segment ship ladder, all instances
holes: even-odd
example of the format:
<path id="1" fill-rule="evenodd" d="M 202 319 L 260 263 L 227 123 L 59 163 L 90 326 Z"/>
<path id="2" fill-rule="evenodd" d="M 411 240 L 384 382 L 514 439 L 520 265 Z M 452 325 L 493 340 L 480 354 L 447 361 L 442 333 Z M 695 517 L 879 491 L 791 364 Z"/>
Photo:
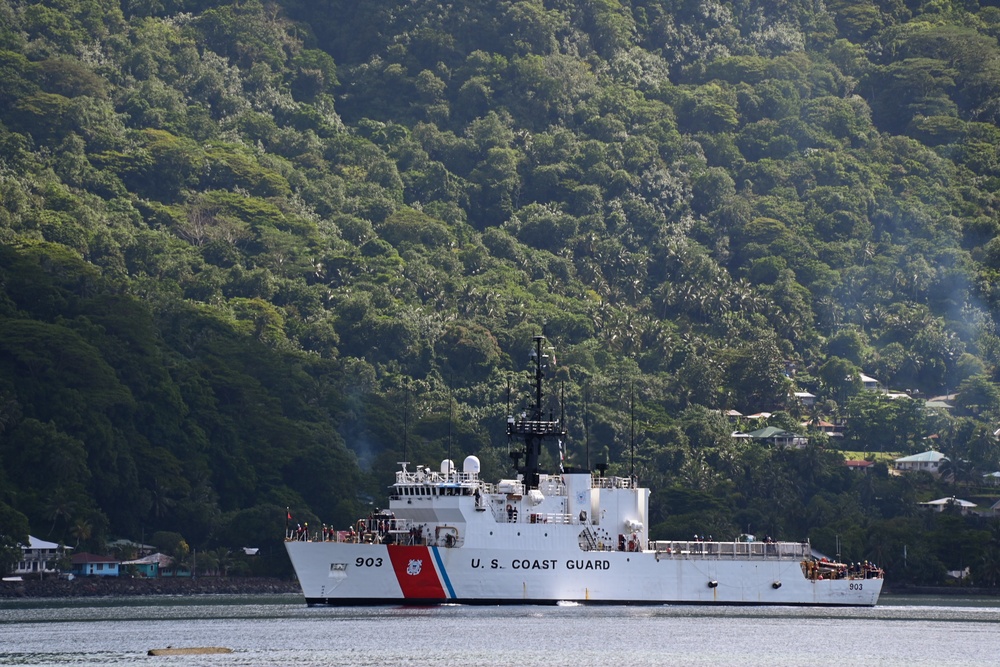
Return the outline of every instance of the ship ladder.
<path id="1" fill-rule="evenodd" d="M 581 539 L 580 543 L 584 551 L 594 551 L 599 550 L 598 544 L 592 532 L 588 526 L 580 534 Z"/>

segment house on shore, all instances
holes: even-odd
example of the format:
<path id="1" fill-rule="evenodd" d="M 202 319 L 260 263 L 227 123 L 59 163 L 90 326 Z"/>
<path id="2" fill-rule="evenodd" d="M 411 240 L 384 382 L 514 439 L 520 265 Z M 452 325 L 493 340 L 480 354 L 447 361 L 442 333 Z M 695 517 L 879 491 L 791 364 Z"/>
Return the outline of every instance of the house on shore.
<path id="1" fill-rule="evenodd" d="M 162 571 L 170 570 L 173 567 L 174 559 L 162 553 L 154 553 L 138 559 L 123 561 L 121 567 L 123 571 L 127 571 L 132 568 L 139 576 L 147 578 L 155 578 L 160 576 Z"/>
<path id="2" fill-rule="evenodd" d="M 12 574 L 16 576 L 23 575 L 37 575 L 54 574 L 58 573 L 57 561 L 66 553 L 72 550 L 72 547 L 61 546 L 56 543 L 45 541 L 30 535 L 28 545 L 21 545 L 22 557 Z"/>
<path id="3" fill-rule="evenodd" d="M 86 552 L 72 555 L 72 574 L 80 576 L 96 576 L 115 577 L 119 576 L 120 565 L 118 560 L 112 557 L 108 556 L 97 555 Z"/>

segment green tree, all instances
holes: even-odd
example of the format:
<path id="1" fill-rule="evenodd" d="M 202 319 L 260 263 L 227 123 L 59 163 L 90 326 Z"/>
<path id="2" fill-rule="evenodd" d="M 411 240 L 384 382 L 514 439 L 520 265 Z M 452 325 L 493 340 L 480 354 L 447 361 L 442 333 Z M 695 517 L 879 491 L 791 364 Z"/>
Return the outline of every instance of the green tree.
<path id="1" fill-rule="evenodd" d="M 958 110 L 950 95 L 954 89 L 959 72 L 944 61 L 931 58 L 908 58 L 873 71 L 863 89 L 874 91 L 871 100 L 874 122 L 884 130 L 894 133 L 902 133 L 916 116 L 955 116 Z"/>
<path id="2" fill-rule="evenodd" d="M 739 117 L 735 107 L 736 103 L 735 94 L 718 84 L 712 83 L 681 92 L 676 107 L 679 128 L 689 132 L 727 132 L 736 128 L 739 122 Z"/>
<path id="3" fill-rule="evenodd" d="M 818 370 L 817 375 L 820 379 L 825 392 L 829 397 L 843 404 L 860 391 L 862 387 L 859 368 L 849 360 L 836 356 L 832 356 L 826 360 Z"/>
<path id="4" fill-rule="evenodd" d="M 955 406 L 965 413 L 976 417 L 985 418 L 1000 413 L 1000 389 L 984 375 L 977 375 L 966 379 L 958 386 L 955 401 Z"/>
<path id="5" fill-rule="evenodd" d="M 848 418 L 844 447 L 858 451 L 873 452 L 909 452 L 918 444 L 925 435 L 926 416 L 919 401 L 907 398 L 891 399 L 884 394 L 873 392 L 860 392 L 851 398 L 846 404 L 844 412 Z"/>
<path id="6" fill-rule="evenodd" d="M 756 340 L 748 341 L 735 349 L 733 358 L 729 368 L 729 381 L 731 385 L 740 389 L 738 406 L 748 410 L 773 409 L 784 404 L 788 397 L 789 381 L 785 374 L 784 358 L 777 344 L 776 338 L 771 334 L 763 334 Z"/>
<path id="7" fill-rule="evenodd" d="M 6 574 L 12 571 L 17 564 L 22 558 L 22 545 L 29 544 L 29 526 L 27 518 L 20 512 L 5 503 L 0 502 L 0 573 Z"/>

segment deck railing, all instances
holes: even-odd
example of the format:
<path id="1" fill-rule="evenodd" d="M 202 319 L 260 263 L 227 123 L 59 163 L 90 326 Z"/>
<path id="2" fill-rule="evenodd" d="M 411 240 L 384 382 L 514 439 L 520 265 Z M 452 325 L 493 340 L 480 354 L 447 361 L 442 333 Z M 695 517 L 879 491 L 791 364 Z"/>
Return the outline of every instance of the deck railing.
<path id="1" fill-rule="evenodd" d="M 688 556 L 713 557 L 720 559 L 739 559 L 743 560 L 758 559 L 798 560 L 811 556 L 812 552 L 809 543 L 789 542 L 736 542 L 694 541 L 652 541 L 649 548 L 657 553 L 657 558 L 683 558 Z"/>
<path id="2" fill-rule="evenodd" d="M 418 524 L 406 519 L 399 519 L 388 517 L 374 517 L 366 519 L 360 519 L 348 530 L 337 530 L 325 526 L 318 530 L 305 527 L 290 528 L 286 530 L 285 541 L 332 542 L 367 543 L 383 542 L 387 536 L 391 536 L 396 543 L 409 543 L 407 538 L 416 537 L 415 532 Z"/>

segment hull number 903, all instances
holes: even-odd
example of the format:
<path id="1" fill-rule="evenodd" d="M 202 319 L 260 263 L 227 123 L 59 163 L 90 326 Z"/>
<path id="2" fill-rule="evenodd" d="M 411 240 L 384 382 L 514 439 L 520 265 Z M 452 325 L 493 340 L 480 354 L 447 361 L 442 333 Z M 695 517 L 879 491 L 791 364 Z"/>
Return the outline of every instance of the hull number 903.
<path id="1" fill-rule="evenodd" d="M 381 567 L 383 564 L 383 558 L 379 557 L 377 558 L 367 558 L 357 557 L 355 563 L 357 567 Z"/>

